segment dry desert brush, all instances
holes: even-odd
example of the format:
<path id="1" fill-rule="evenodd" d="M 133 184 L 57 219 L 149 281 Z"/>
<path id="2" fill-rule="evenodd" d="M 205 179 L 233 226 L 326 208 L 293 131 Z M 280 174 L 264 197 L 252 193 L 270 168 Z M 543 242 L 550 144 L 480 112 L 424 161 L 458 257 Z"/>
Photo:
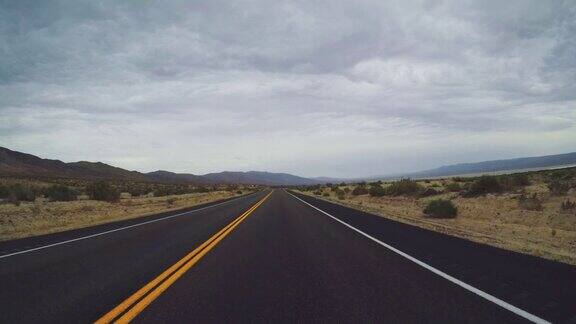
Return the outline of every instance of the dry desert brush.
<path id="1" fill-rule="evenodd" d="M 449 200 L 441 199 L 437 199 L 429 202 L 424 209 L 424 214 L 430 217 L 435 218 L 454 218 L 458 215 L 458 210 L 456 206 Z"/>
<path id="2" fill-rule="evenodd" d="M 561 203 L 560 210 L 563 212 L 572 212 L 576 211 L 576 202 L 568 199 L 567 199 Z"/>
<path id="3" fill-rule="evenodd" d="M 416 195 L 423 189 L 415 180 L 407 179 L 402 179 L 398 181 L 394 182 L 388 187 L 386 189 L 387 194 L 393 196 L 397 196 L 404 195 L 408 196 L 412 195 Z"/>
<path id="4" fill-rule="evenodd" d="M 536 211 L 540 211 L 543 210 L 542 202 L 541 201 L 536 194 L 529 195 L 523 194 L 518 197 L 518 203 L 520 208 L 526 210 Z"/>
<path id="5" fill-rule="evenodd" d="M 497 177 L 494 176 L 484 175 L 475 180 L 471 185 L 465 196 L 472 197 L 493 193 L 500 193 L 503 191 L 503 187 Z"/>
<path id="6" fill-rule="evenodd" d="M 85 188 L 86 192 L 91 199 L 95 200 L 111 202 L 117 202 L 120 198 L 120 194 L 118 190 L 117 190 L 108 183 L 104 181 L 99 181 L 90 184 Z"/>

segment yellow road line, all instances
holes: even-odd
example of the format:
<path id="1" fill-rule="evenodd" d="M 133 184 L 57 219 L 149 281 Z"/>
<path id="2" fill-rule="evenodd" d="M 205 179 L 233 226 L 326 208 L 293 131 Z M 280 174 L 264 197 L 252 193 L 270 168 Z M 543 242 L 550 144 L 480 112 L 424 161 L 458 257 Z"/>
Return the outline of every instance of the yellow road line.
<path id="1" fill-rule="evenodd" d="M 270 193 L 210 238 L 159 275 L 98 320 L 94 323 L 101 324 L 111 322 L 134 304 L 136 304 L 117 320 L 115 322 L 123 323 L 128 322 L 141 312 L 154 300 L 216 245 L 266 200 L 272 194 Z"/>
<path id="2" fill-rule="evenodd" d="M 212 240 L 221 235 L 247 213 L 254 209 L 254 205 L 252 207 L 232 222 L 226 226 L 198 247 L 181 259 L 143 287 L 108 313 L 99 319 L 96 323 L 108 323 L 124 311 L 149 291 L 156 286 L 171 274 L 175 272 L 179 268 L 211 243 Z"/>

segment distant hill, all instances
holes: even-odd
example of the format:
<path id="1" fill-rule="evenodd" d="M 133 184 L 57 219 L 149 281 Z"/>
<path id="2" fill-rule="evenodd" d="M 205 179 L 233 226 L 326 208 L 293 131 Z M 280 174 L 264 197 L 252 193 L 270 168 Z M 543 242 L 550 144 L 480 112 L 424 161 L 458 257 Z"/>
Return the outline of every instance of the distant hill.
<path id="1" fill-rule="evenodd" d="M 0 174 L 6 175 L 51 177 L 75 178 L 92 179 L 111 179 L 141 181 L 146 181 L 147 177 L 143 174 L 135 171 L 130 171 L 112 166 L 99 162 L 88 162 L 84 161 L 71 163 L 66 163 L 59 160 L 43 159 L 33 155 L 10 150 L 6 148 L 0 147 Z"/>
<path id="2" fill-rule="evenodd" d="M 247 184 L 270 185 L 299 185 L 316 184 L 320 182 L 314 180 L 283 173 L 276 173 L 255 171 L 243 172 L 235 172 L 227 171 L 216 173 L 211 173 L 203 175 L 198 175 L 183 173 L 175 173 L 163 170 L 152 172 L 146 174 L 149 179 L 160 182 L 167 182 L 182 183 L 189 182 L 211 184 Z"/>
<path id="3" fill-rule="evenodd" d="M 27 174 L 31 175 L 58 174 L 77 175 L 77 171 L 70 167 L 64 162 L 57 160 L 42 159 L 33 155 L 23 153 L 0 147 L 0 172 L 4 174 Z"/>
<path id="4" fill-rule="evenodd" d="M 255 171 L 243 172 L 234 172 L 226 171 L 224 172 L 207 174 L 202 177 L 216 183 L 227 183 L 250 184 L 252 183 L 265 185 L 309 185 L 321 183 L 315 180 L 284 173 L 275 173 Z"/>
<path id="5" fill-rule="evenodd" d="M 228 172 L 212 173 L 204 175 L 198 175 L 183 173 L 177 173 L 161 170 L 148 173 L 143 173 L 123 169 L 100 162 L 90 162 L 84 161 L 68 163 L 58 160 L 43 159 L 33 155 L 19 152 L 0 147 L 0 175 L 39 177 L 76 178 L 85 179 L 97 179 L 143 181 L 171 183 L 216 184 L 246 184 L 269 185 L 304 185 L 321 183 L 321 181 L 300 177 L 284 173 L 277 173 L 253 171 L 247 172 Z"/>
<path id="6" fill-rule="evenodd" d="M 433 177 L 472 174 L 505 171 L 510 171 L 526 169 L 547 168 L 551 167 L 572 165 L 576 164 L 576 152 L 571 153 L 521 158 L 488 161 L 475 163 L 466 163 L 450 165 L 428 170 L 413 173 L 406 175 L 412 177 Z"/>
<path id="7" fill-rule="evenodd" d="M 119 179 L 136 180 L 143 181 L 148 180 L 146 175 L 136 171 L 131 171 L 116 167 L 100 162 L 95 162 L 81 161 L 79 162 L 67 163 L 67 165 L 79 171 L 84 175 L 99 178 L 112 178 Z"/>
<path id="8" fill-rule="evenodd" d="M 341 178 L 323 177 L 313 177 L 309 179 L 322 183 L 331 183 L 335 184 L 345 182 L 353 181 L 356 179 L 350 178 Z"/>
<path id="9" fill-rule="evenodd" d="M 158 182 L 186 183 L 214 183 L 207 179 L 202 176 L 192 174 L 182 173 L 177 173 L 161 170 L 151 172 L 145 174 L 150 180 Z"/>

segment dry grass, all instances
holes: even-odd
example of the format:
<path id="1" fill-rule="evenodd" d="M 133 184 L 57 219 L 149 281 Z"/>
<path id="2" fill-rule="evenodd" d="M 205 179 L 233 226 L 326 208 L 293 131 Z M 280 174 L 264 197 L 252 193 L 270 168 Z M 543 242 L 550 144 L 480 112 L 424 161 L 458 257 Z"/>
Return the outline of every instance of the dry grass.
<path id="1" fill-rule="evenodd" d="M 515 251 L 576 265 L 576 215 L 574 211 L 567 213 L 560 210 L 561 203 L 566 199 L 576 200 L 576 193 L 560 197 L 549 196 L 546 184 L 537 183 L 524 189 L 529 194 L 536 193 L 542 198 L 542 210 L 525 210 L 518 203 L 518 193 L 507 193 L 499 195 L 490 195 L 472 198 L 465 198 L 455 193 L 445 193 L 426 198 L 404 197 L 371 197 L 367 195 L 355 196 L 347 194 L 344 200 L 337 199 L 335 193 L 326 189 L 322 192 L 330 192 L 330 197 L 322 197 L 314 195 L 310 192 L 301 192 L 312 196 L 376 214 L 388 218 L 451 235 Z M 440 198 L 450 199 L 459 209 L 458 217 L 454 219 L 432 219 L 424 216 L 422 210 L 428 201 Z M 437 180 L 427 183 L 420 181 L 421 186 L 430 187 L 442 190 L 451 180 Z"/>
<path id="2" fill-rule="evenodd" d="M 0 240 L 7 240 L 56 232 L 126 219 L 135 218 L 162 212 L 180 209 L 231 197 L 238 195 L 234 192 L 226 191 L 216 191 L 212 192 L 147 198 L 137 198 L 123 199 L 117 203 L 111 203 L 89 200 L 83 201 L 36 203 L 24 202 L 19 206 L 8 204 L 0 205 Z"/>

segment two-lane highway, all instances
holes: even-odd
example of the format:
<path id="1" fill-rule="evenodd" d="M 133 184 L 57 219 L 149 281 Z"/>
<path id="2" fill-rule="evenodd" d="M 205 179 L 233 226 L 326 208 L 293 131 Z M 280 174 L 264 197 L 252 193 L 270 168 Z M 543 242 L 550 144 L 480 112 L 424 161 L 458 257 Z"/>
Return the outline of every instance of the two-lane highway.
<path id="1" fill-rule="evenodd" d="M 358 322 L 422 322 L 431 320 L 437 322 L 474 322 L 516 321 L 515 316 L 457 287 L 385 250 L 303 204 L 282 191 L 278 191 L 207 257 L 142 313 L 139 319 L 144 322 L 172 322 L 184 319 L 195 319 L 200 322 L 235 322 L 239 320 L 272 322 L 331 321 Z"/>
<path id="2" fill-rule="evenodd" d="M 47 248 L 0 259 L 1 303 L 0 322 L 101 322 L 133 320 L 137 322 L 209 322 L 270 321 L 293 322 L 310 321 L 373 322 L 480 322 L 575 321 L 570 301 L 555 302 L 551 307 L 540 309 L 529 303 L 513 306 L 482 287 L 467 288 L 425 267 L 429 264 L 440 270 L 452 270 L 455 263 L 470 263 L 476 250 L 485 258 L 498 260 L 500 251 L 469 244 L 464 241 L 444 236 L 431 236 L 428 231 L 398 225 L 377 217 L 301 196 L 294 196 L 283 190 L 255 194 L 180 216 Z M 576 272 L 570 266 L 546 262 L 542 265 L 535 259 L 534 263 L 523 261 L 522 267 L 528 272 L 549 274 L 558 285 L 559 298 L 570 298 Z M 454 258 L 444 269 L 442 263 L 419 263 L 376 242 L 388 237 L 396 244 L 405 245 L 412 255 L 429 255 L 435 246 L 442 247 L 443 260 Z M 541 289 L 546 299 L 556 289 L 554 284 L 527 281 L 532 290 Z M 402 233 L 422 245 L 415 246 L 399 239 Z M 447 243 L 464 245 L 451 251 Z M 367 225 L 359 232 L 345 224 L 352 223 L 355 229 Z M 329 215 L 315 208 L 332 209 Z M 477 289 L 491 296 L 493 300 L 473 290 Z"/>

